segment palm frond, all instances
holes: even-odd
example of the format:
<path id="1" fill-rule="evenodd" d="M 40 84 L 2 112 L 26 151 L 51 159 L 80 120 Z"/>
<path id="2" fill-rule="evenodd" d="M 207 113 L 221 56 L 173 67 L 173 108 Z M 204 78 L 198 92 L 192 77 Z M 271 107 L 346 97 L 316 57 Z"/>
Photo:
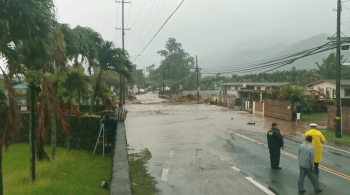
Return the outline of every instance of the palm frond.
<path id="1" fill-rule="evenodd" d="M 102 73 L 99 73 L 99 75 L 97 81 L 97 85 L 96 85 L 99 96 L 102 100 L 106 110 L 112 109 L 113 104 L 111 100 L 107 97 L 103 91 L 101 86 L 102 82 Z"/>
<path id="2" fill-rule="evenodd" d="M 6 150 L 8 148 L 9 144 L 17 141 L 20 135 L 20 129 L 21 129 L 23 125 L 22 124 L 21 115 L 20 111 L 18 107 L 17 94 L 15 90 L 14 90 L 10 79 L 5 73 L 2 69 L 1 69 L 3 73 L 4 77 L 5 84 L 8 91 L 9 98 L 8 117 L 3 132 L 0 143 L 0 149 L 2 147 L 1 146 L 5 146 Z"/>

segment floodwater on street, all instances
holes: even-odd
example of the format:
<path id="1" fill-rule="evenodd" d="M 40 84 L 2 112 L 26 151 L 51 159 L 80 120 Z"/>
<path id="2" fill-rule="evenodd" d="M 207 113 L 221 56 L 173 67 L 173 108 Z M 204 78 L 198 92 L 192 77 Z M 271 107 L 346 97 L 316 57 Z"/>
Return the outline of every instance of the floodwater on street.
<path id="1" fill-rule="evenodd" d="M 280 124 L 281 133 L 285 137 L 301 136 L 308 128 L 302 125 L 296 125 L 291 122 L 251 114 L 241 111 L 234 111 L 214 105 L 210 106 L 201 104 L 189 104 L 175 105 L 167 104 L 165 100 L 158 98 L 156 94 L 149 93 L 137 96 L 137 100 L 125 106 L 129 112 L 126 121 L 127 141 L 129 145 L 129 153 L 138 152 L 147 147 L 152 154 L 152 158 L 146 166 L 149 173 L 158 182 L 157 187 L 161 190 L 160 194 L 294 194 L 298 191 L 296 186 L 298 174 L 297 160 L 281 155 L 281 165 L 292 167 L 282 171 L 289 173 L 293 184 L 288 186 L 288 175 L 278 176 L 269 169 L 269 155 L 266 147 L 246 140 L 236 134 L 238 132 L 261 142 L 266 142 L 266 132 L 271 128 L 271 123 L 276 122 Z M 285 151 L 296 153 L 299 143 L 291 142 Z M 350 182 L 343 179 L 338 184 L 350 184 Z M 325 161 L 332 169 L 332 162 Z M 311 184 L 306 181 L 306 187 L 310 188 Z M 344 160 L 349 165 L 349 157 Z M 331 174 L 331 178 L 340 179 Z M 255 121 L 254 125 L 246 124 Z M 327 187 L 325 191 L 333 189 Z M 284 185 L 278 184 L 285 181 Z M 341 169 L 346 171 L 345 166 Z M 342 161 L 342 157 L 337 157 Z"/>

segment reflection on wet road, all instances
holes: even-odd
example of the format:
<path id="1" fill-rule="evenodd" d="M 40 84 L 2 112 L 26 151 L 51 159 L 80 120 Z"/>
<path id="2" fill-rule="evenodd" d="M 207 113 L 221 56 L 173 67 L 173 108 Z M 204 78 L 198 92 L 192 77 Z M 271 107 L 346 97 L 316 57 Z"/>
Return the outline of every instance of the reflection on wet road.
<path id="1" fill-rule="evenodd" d="M 301 126 L 293 127 L 294 123 L 281 121 L 269 118 L 237 111 L 228 111 L 226 107 L 222 113 L 221 107 L 196 104 L 192 105 L 168 105 L 151 93 L 137 96 L 139 103 L 127 105 L 129 112 L 126 122 L 127 138 L 130 148 L 137 152 L 145 148 L 149 149 L 153 156 L 147 166 L 147 170 L 158 182 L 157 187 L 161 189 L 161 194 L 296 194 L 297 190 L 296 186 L 298 174 L 297 160 L 285 155 L 281 156 L 283 171 L 275 172 L 270 169 L 268 151 L 264 145 L 266 141 L 265 133 L 269 130 L 271 122 L 277 122 L 284 136 L 291 136 L 300 134 L 306 131 L 306 127 Z M 350 182 L 326 171 L 324 175 L 320 178 L 321 186 L 325 186 L 327 181 L 332 179 L 342 185 Z M 324 160 L 321 165 L 350 176 L 346 171 L 347 167 L 343 164 L 341 168 L 331 165 L 331 161 Z M 290 141 L 286 146 L 286 152 L 294 155 L 299 143 Z M 329 152 L 323 156 L 327 158 L 336 155 Z M 252 140 L 237 136 L 238 133 Z M 247 125 L 251 121 L 255 121 L 255 125 Z M 259 144 L 252 142 L 253 139 L 264 144 Z M 311 190 L 310 185 L 306 181 L 306 187 Z M 159 102 L 159 104 L 149 104 L 149 102 Z M 326 192 L 334 188 L 325 188 Z M 337 156 L 341 160 L 346 157 Z M 348 167 L 350 162 L 345 161 Z"/>

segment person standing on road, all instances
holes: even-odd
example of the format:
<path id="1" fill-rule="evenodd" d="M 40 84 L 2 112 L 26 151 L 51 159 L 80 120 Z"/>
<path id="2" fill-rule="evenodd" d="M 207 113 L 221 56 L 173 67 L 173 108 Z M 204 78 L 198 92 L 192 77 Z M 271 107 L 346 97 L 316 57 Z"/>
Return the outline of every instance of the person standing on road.
<path id="1" fill-rule="evenodd" d="M 295 106 L 296 114 L 296 124 L 299 120 L 299 124 L 301 125 L 301 119 L 302 107 L 300 103 L 301 102 L 297 102 L 297 105 Z"/>
<path id="2" fill-rule="evenodd" d="M 277 123 L 273 123 L 272 125 L 272 129 L 267 132 L 267 139 L 270 156 L 271 168 L 277 170 L 279 170 L 283 168 L 279 167 L 280 159 L 280 152 L 281 146 L 283 150 L 284 148 L 284 143 L 283 138 L 280 133 L 279 129 L 277 129 L 278 124 Z"/>
<path id="3" fill-rule="evenodd" d="M 306 191 L 304 188 L 304 184 L 305 178 L 307 175 L 313 185 L 315 193 L 321 192 L 323 189 L 320 188 L 317 178 L 315 174 L 315 166 L 314 162 L 315 154 L 315 148 L 310 144 L 313 140 L 312 136 L 308 135 L 306 138 L 306 142 L 302 143 L 299 148 L 298 155 L 298 156 L 300 171 L 298 183 L 298 187 L 299 193 L 305 193 Z"/>
<path id="4" fill-rule="evenodd" d="M 115 119 L 116 117 L 117 121 L 121 121 L 121 122 L 125 121 L 125 120 L 127 116 L 128 111 L 125 109 L 123 107 L 122 103 L 120 103 L 119 102 L 118 107 L 115 111 Z"/>
<path id="5" fill-rule="evenodd" d="M 307 137 L 308 136 L 312 136 L 313 138 L 311 145 L 315 148 L 315 157 L 314 161 L 316 174 L 317 178 L 319 175 L 319 170 L 318 168 L 321 161 L 322 156 L 323 142 L 324 144 L 326 140 L 324 136 L 321 132 L 322 131 L 317 130 L 317 124 L 313 123 L 310 124 L 311 129 L 305 133 L 304 138 L 305 140 Z"/>

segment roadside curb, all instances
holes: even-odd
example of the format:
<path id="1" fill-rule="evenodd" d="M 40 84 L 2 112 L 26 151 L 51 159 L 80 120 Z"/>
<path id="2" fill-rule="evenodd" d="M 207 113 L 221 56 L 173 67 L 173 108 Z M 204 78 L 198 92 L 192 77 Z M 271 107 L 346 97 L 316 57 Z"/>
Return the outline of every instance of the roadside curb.
<path id="1" fill-rule="evenodd" d="M 118 122 L 117 127 L 117 133 L 114 154 L 112 168 L 112 175 L 111 182 L 110 195 L 121 195 L 119 194 L 127 195 L 131 195 L 131 191 L 130 172 L 128 156 L 127 148 L 126 131 L 124 122 Z"/>

